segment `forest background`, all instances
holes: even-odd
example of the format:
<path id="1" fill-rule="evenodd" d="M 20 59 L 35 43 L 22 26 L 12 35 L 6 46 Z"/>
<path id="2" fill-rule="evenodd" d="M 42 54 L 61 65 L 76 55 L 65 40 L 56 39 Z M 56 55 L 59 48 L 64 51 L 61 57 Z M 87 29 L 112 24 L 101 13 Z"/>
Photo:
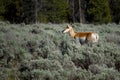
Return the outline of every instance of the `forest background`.
<path id="1" fill-rule="evenodd" d="M 120 5 L 120 0 L 0 0 L 0 20 L 4 21 L 8 21 L 12 23 L 39 23 L 37 22 L 44 23 L 60 23 L 69 22 L 78 23 L 76 22 L 85 23 L 110 23 L 112 22 L 119 23 L 120 19 L 120 8 L 119 3 Z"/>

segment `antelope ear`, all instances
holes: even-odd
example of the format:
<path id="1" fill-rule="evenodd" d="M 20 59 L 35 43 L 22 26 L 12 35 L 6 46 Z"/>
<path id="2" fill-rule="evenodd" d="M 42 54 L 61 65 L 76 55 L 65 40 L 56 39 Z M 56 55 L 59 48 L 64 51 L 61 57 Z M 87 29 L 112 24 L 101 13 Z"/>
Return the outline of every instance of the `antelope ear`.
<path id="1" fill-rule="evenodd" d="M 70 28 L 71 27 L 70 24 L 66 25 Z"/>

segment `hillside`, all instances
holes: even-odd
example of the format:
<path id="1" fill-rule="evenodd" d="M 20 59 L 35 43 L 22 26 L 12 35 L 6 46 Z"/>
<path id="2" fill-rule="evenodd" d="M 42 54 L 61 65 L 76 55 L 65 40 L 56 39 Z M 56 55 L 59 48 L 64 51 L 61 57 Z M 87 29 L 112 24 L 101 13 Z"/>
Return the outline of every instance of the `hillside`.
<path id="1" fill-rule="evenodd" d="M 67 24 L 36 24 L 29 25 L 21 24 L 11 24 L 3 22 L 0 22 L 0 80 L 120 80 L 120 25 L 112 24 L 95 25 L 91 24 L 81 24 L 77 23 L 73 24 L 75 32 L 76 31 L 92 31 L 96 32 L 100 35 L 100 39 L 98 43 L 91 46 L 85 45 L 81 46 L 78 40 L 74 41 L 68 34 L 64 34 L 61 32 Z"/>

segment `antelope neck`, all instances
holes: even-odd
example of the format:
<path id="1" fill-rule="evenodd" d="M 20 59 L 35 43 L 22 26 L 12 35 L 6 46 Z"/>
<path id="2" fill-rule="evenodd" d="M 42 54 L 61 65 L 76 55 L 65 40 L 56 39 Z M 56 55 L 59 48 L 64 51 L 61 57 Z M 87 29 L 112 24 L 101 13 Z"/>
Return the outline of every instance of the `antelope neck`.
<path id="1" fill-rule="evenodd" d="M 73 39 L 75 35 L 75 33 L 73 29 L 72 28 L 70 31 L 70 35 Z"/>

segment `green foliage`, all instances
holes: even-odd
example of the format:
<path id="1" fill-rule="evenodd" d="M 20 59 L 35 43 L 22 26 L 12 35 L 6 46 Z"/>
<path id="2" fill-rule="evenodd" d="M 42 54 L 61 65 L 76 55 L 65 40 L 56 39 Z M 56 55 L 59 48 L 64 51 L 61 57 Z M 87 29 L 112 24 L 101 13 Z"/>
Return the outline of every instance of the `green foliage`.
<path id="1" fill-rule="evenodd" d="M 46 0 L 47 1 L 43 1 L 42 4 L 46 4 L 41 7 L 45 8 L 43 7 L 47 8 L 44 10 L 43 8 L 42 13 L 40 10 L 39 14 L 40 18 L 39 17 L 40 21 L 41 22 L 50 22 L 55 23 L 66 22 L 67 21 L 67 17 L 68 13 L 67 15 L 68 11 L 68 6 L 67 1 L 63 0 L 50 0 L 52 1 Z"/>
<path id="2" fill-rule="evenodd" d="M 4 0 L 0 0 L 0 20 L 3 21 L 9 21 L 12 23 L 23 23 L 23 22 L 28 24 L 38 22 L 47 23 L 52 22 L 50 23 L 55 23 L 70 22 L 79 22 L 80 20 L 80 15 L 83 17 L 81 18 L 84 23 L 105 23 L 114 22 L 119 23 L 120 19 L 119 21 L 120 16 L 119 13 L 120 13 L 120 9 L 119 4 L 120 4 L 120 0 L 81 0 L 81 5 L 79 4 L 79 0 L 74 1 L 72 0 L 37 0 Z M 80 13 L 80 6 L 82 11 Z"/>
<path id="3" fill-rule="evenodd" d="M 103 23 L 107 23 L 111 22 L 112 18 L 111 20 L 111 14 L 109 6 L 108 0 L 90 0 L 89 3 L 88 7 L 89 6 L 90 6 L 87 10 L 88 16 L 88 20 L 91 22 Z"/>
<path id="4" fill-rule="evenodd" d="M 91 46 L 85 45 L 81 46 L 79 43 L 79 40 L 75 40 L 70 37 L 68 33 L 64 34 L 61 32 L 63 29 L 67 24 L 42 24 L 25 25 L 24 23 L 24 27 L 21 27 L 21 24 L 8 24 L 4 22 L 0 22 L 0 75 L 0 79 L 3 80 L 19 80 L 17 79 L 24 80 L 55 80 L 107 80 L 119 80 L 120 78 L 120 43 L 119 39 L 120 33 L 120 25 L 112 24 L 92 25 L 94 24 L 78 24 L 80 23 L 73 24 L 74 26 L 75 31 L 94 31 L 100 34 L 100 39 L 98 43 L 94 44 Z"/>
<path id="5" fill-rule="evenodd" d="M 5 13 L 5 2 L 6 0 L 5 1 L 1 0 L 0 1 L 0 20 L 4 20 L 3 14 Z"/>
<path id="6" fill-rule="evenodd" d="M 112 18 L 113 22 L 119 23 L 120 22 L 120 18 L 119 20 L 120 16 L 120 8 L 119 3 L 120 5 L 120 0 L 110 0 L 109 3 L 111 10 Z"/>

